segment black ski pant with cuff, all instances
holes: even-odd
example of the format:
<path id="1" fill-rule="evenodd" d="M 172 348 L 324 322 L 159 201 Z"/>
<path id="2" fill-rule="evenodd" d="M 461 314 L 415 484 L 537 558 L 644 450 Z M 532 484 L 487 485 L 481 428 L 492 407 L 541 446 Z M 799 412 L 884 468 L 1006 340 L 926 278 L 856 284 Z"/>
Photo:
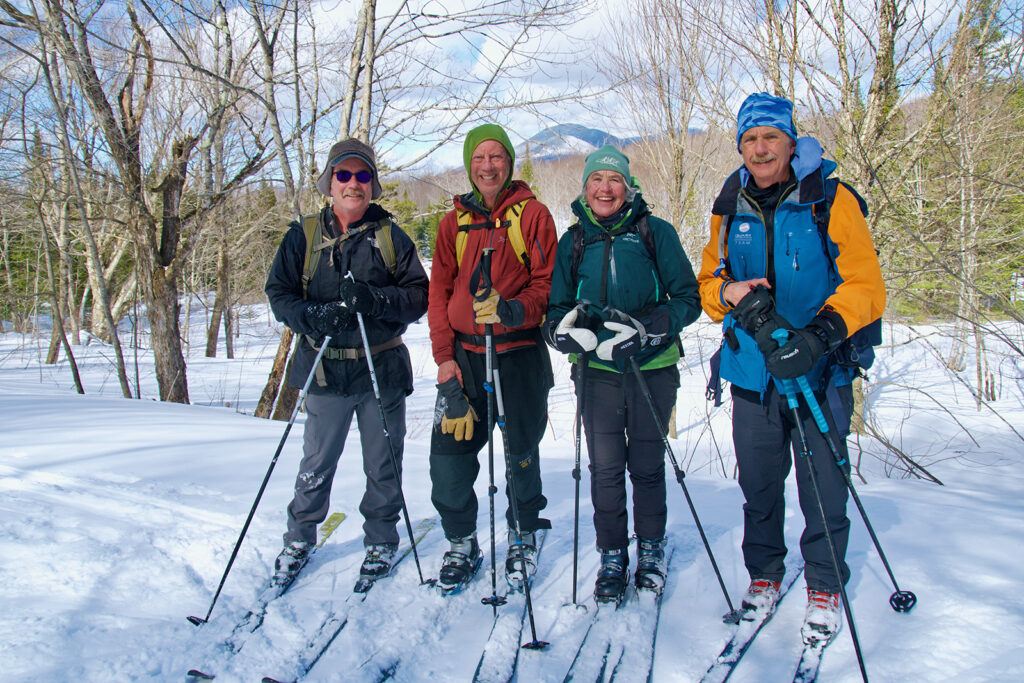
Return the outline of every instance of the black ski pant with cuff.
<path id="1" fill-rule="evenodd" d="M 745 498 L 743 550 L 745 564 L 751 578 L 781 581 L 785 572 L 784 558 L 787 552 L 784 536 L 785 503 L 784 488 L 794 460 L 799 502 L 805 525 L 800 541 L 800 547 L 805 563 L 805 576 L 808 589 L 838 594 L 839 588 L 806 458 L 802 456 L 800 440 L 791 409 L 772 381 L 762 401 L 759 393 L 733 386 L 733 438 L 739 473 L 739 483 Z M 799 400 L 799 413 L 811 454 L 824 509 L 839 560 L 843 584 L 849 580 L 849 569 L 845 561 L 850 525 L 846 512 L 848 491 L 843 474 L 837 465 L 802 396 Z M 830 433 L 846 463 L 843 468 L 850 472 L 845 439 L 838 438 L 823 392 L 816 396 L 830 426 Z M 852 412 L 852 388 L 848 385 L 837 388 L 844 410 Z"/>
<path id="2" fill-rule="evenodd" d="M 539 445 L 546 427 L 548 393 L 553 383 L 548 362 L 538 354 L 547 352 L 546 347 L 530 346 L 496 355 L 505 412 L 508 439 L 522 532 L 526 533 L 550 526 L 546 520 L 539 520 L 539 512 L 546 507 L 547 501 L 543 494 L 539 458 Z M 477 529 L 478 500 L 473 487 L 481 467 L 479 455 L 488 442 L 488 392 L 481 386 L 487 374 L 485 354 L 466 352 L 467 367 L 461 367 L 464 382 L 471 377 L 479 384 L 473 393 L 466 391 L 470 404 L 478 416 L 472 440 L 456 441 L 454 435 L 441 433 L 441 415 L 435 410 L 430 453 L 431 499 L 441 516 L 442 527 L 448 539 L 462 538 L 473 534 Z M 502 435 L 497 431 L 493 431 L 496 485 L 505 468 Z M 510 506 L 506 511 L 508 529 L 515 529 Z M 506 482 L 506 501 L 511 499 Z"/>
<path id="3" fill-rule="evenodd" d="M 629 545 L 626 483 L 625 476 L 628 469 L 633 492 L 633 531 L 640 538 L 659 539 L 665 535 L 667 513 L 666 500 L 664 434 L 659 432 L 646 398 L 632 371 L 623 374 L 588 366 L 586 373 L 586 385 L 583 389 L 583 422 L 587 439 L 591 478 L 591 495 L 594 508 L 593 518 L 598 548 L 602 550 L 624 549 Z M 662 425 L 667 425 L 679 385 L 679 373 L 676 366 L 641 371 L 650 391 Z M 574 381 L 578 382 L 578 367 L 573 367 Z"/>
<path id="4" fill-rule="evenodd" d="M 307 416 L 304 429 L 303 454 L 295 484 L 294 497 L 287 509 L 287 530 L 284 536 L 285 545 L 296 540 L 315 544 L 317 527 L 327 516 L 332 485 L 353 418 L 356 418 L 362 449 L 363 470 L 366 477 L 366 488 L 359 508 L 364 520 L 364 544 L 399 544 L 397 528 L 401 507 L 401 490 L 391 462 L 390 447 L 381 422 L 377 400 L 372 391 L 348 396 L 329 394 L 308 394 L 305 400 Z M 381 399 L 399 467 L 401 469 L 405 431 L 405 409 L 406 395 L 404 389 L 381 387 Z"/>

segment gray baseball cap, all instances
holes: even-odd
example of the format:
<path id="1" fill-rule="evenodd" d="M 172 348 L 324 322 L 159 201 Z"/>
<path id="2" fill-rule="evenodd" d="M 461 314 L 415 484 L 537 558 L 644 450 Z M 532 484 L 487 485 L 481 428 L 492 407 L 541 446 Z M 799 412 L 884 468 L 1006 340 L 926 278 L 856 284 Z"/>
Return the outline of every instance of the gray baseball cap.
<path id="1" fill-rule="evenodd" d="M 331 177 L 334 167 L 346 158 L 355 157 L 365 162 L 373 173 L 371 199 L 376 200 L 381 196 L 382 190 L 379 180 L 379 176 L 375 160 L 375 155 L 371 147 L 356 138 L 350 138 L 345 140 L 336 142 L 331 148 L 327 156 L 327 162 L 316 184 L 318 190 L 325 196 L 330 196 Z"/>

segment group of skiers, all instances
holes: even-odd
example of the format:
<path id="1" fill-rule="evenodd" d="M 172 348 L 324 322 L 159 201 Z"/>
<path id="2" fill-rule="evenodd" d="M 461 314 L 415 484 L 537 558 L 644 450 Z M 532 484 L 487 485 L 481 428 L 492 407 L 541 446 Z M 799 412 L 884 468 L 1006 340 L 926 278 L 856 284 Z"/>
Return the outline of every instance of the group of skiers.
<path id="1" fill-rule="evenodd" d="M 734 443 L 744 504 L 743 557 L 752 582 L 740 602 L 744 613 L 771 613 L 784 572 L 784 482 L 794 462 L 805 529 L 801 539 L 808 593 L 804 639 L 831 638 L 840 627 L 839 589 L 850 577 L 844 559 L 849 527 L 844 476 L 827 449 L 806 405 L 791 411 L 785 402 L 785 381 L 806 377 L 837 434 L 849 430 L 855 367 L 840 360 L 852 334 L 881 316 L 886 292 L 859 198 L 849 187 L 829 179 L 835 168 L 814 139 L 796 135 L 791 101 L 758 92 L 743 101 L 737 120 L 737 147 L 744 163 L 726 181 L 712 209 L 709 239 L 696 276 L 672 224 L 652 215 L 624 153 L 608 144 L 586 157 L 580 195 L 571 206 L 578 221 L 558 240 L 552 215 L 523 181 L 512 179 L 516 153 L 504 129 L 491 123 L 472 129 L 465 139 L 464 162 L 471 186 L 439 224 L 429 281 L 409 238 L 377 203 L 381 190 L 374 150 L 354 138 L 331 147 L 316 187 L 331 202 L 320 213 L 293 224 L 279 248 L 265 288 L 275 316 L 300 336 L 289 381 L 300 388 L 310 376 L 303 453 L 274 580 L 286 585 L 304 564 L 328 511 L 331 487 L 353 416 L 357 419 L 367 485 L 360 505 L 366 553 L 360 579 L 373 581 L 389 574 L 397 553 L 406 398 L 413 390 L 411 361 L 401 336 L 407 325 L 427 313 L 438 388 L 429 457 L 432 500 L 449 543 L 437 579 L 442 592 L 457 592 L 471 580 L 483 561 L 477 534 L 479 454 L 499 426 L 505 451 L 508 539 L 505 572 L 511 590 L 523 589 L 536 570 L 537 532 L 547 528 L 539 451 L 553 379 L 547 345 L 569 356 L 589 458 L 593 520 L 600 560 L 593 595 L 600 602 L 619 601 L 630 583 L 626 471 L 632 483 L 636 589 L 661 592 L 666 577 L 665 429 L 679 388 L 680 332 L 704 311 L 724 326 L 715 374 L 732 385 Z M 822 504 L 838 557 L 834 563 L 808 471 L 816 467 Z M 796 456 L 798 426 L 806 433 L 813 462 Z"/>

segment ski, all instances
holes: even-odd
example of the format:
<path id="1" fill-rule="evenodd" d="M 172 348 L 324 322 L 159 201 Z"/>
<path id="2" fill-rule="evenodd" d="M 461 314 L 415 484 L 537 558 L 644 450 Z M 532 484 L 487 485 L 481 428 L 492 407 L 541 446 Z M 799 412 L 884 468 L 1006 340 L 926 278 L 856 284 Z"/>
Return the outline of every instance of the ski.
<path id="1" fill-rule="evenodd" d="M 331 612 L 310 639 L 299 655 L 293 669 L 296 673 L 288 681 L 297 681 L 306 675 L 324 655 L 348 623 L 350 612 L 364 602 L 376 581 L 367 584 L 357 584 L 361 592 L 353 591 L 338 609 Z M 437 524 L 437 517 L 422 520 L 417 525 L 414 532 L 414 543 L 418 546 L 425 536 Z M 413 552 L 411 544 L 397 555 L 389 575 L 393 575 L 400 563 Z M 265 683 L 285 683 L 279 679 L 268 676 L 262 678 Z"/>
<path id="2" fill-rule="evenodd" d="M 834 635 L 833 638 L 828 640 L 819 640 L 805 645 L 803 650 L 793 679 L 794 683 L 811 683 L 816 680 L 825 648 L 834 640 Z"/>
<path id="3" fill-rule="evenodd" d="M 611 645 L 610 638 L 611 623 L 617 611 L 626 600 L 626 595 L 621 602 L 596 602 L 596 610 L 578 647 L 569 670 L 563 679 L 563 683 L 574 681 L 603 680 Z"/>
<path id="4" fill-rule="evenodd" d="M 798 564 L 788 569 L 780 586 L 779 596 L 773 610 L 759 619 L 751 620 L 741 620 L 730 639 L 723 648 L 713 665 L 708 669 L 701 681 L 703 683 L 724 683 L 731 675 L 742 658 L 749 648 L 760 631 L 770 620 L 777 610 L 778 606 L 803 570 L 803 564 Z"/>
<path id="5" fill-rule="evenodd" d="M 495 681 L 511 681 L 515 675 L 520 650 L 522 633 L 528 618 L 525 595 L 521 587 L 520 589 L 506 593 L 507 602 L 494 619 L 491 630 L 477 665 L 473 678 L 474 682 Z M 537 548 L 534 560 L 538 569 L 540 557 L 547 534 L 547 530 L 536 531 Z"/>
<path id="6" fill-rule="evenodd" d="M 637 635 L 637 639 L 648 645 L 643 648 L 633 648 L 619 647 L 618 659 L 612 670 L 610 681 L 629 680 L 631 676 L 650 681 L 652 677 L 656 642 L 665 585 L 661 592 L 638 588 L 634 592 L 636 599 L 630 606 L 635 608 L 636 615 L 630 614 L 625 616 L 629 621 L 628 633 Z M 669 546 L 666 553 L 665 563 L 666 575 L 666 586 L 674 548 Z M 635 676 L 642 673 L 646 671 L 646 675 Z M 599 680 L 603 680 L 603 674 Z"/>
<path id="7" fill-rule="evenodd" d="M 271 578 L 260 593 L 254 606 L 235 624 L 230 633 L 218 646 L 217 650 L 227 650 L 230 655 L 235 655 L 241 650 L 250 636 L 262 626 L 269 604 L 286 593 L 295 582 L 299 574 L 308 564 L 314 554 L 329 538 L 347 516 L 344 512 L 337 512 L 330 515 L 319 529 L 320 541 L 311 549 L 306 562 L 287 584 L 275 584 Z M 203 680 L 212 680 L 216 676 L 195 667 L 187 672 L 188 677 Z"/>

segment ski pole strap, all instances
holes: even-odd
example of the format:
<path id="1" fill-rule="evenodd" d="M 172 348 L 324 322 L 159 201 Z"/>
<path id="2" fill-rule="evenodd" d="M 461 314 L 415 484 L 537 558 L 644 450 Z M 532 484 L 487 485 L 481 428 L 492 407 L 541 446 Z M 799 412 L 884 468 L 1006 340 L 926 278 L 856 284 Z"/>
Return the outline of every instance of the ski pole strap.
<path id="1" fill-rule="evenodd" d="M 828 433 L 829 427 L 826 419 L 814 394 L 809 385 L 805 376 L 800 376 L 796 381 L 805 399 L 819 429 L 823 435 Z"/>
<path id="2" fill-rule="evenodd" d="M 477 268 L 470 278 L 470 292 L 474 299 L 478 301 L 485 301 L 490 295 L 493 283 L 491 276 L 491 266 L 493 247 L 486 247 L 481 250 L 481 257 Z"/>

